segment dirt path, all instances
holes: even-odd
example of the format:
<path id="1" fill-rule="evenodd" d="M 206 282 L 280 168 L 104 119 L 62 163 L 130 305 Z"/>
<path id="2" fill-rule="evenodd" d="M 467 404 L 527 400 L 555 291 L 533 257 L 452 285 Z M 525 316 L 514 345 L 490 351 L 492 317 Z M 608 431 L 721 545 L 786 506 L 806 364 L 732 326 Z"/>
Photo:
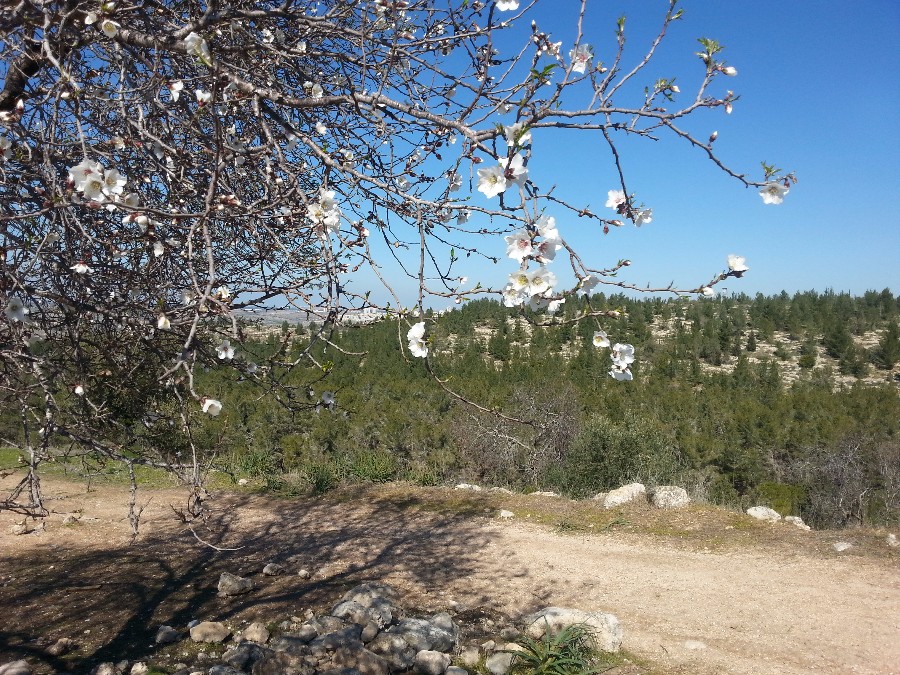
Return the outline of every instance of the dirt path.
<path id="1" fill-rule="evenodd" d="M 144 515 L 144 533 L 138 545 L 129 548 L 124 489 L 114 487 L 86 494 L 82 486 L 53 480 L 48 486 L 56 495 L 45 531 L 18 537 L 9 533 L 15 518 L 0 513 L 0 662 L 16 657 L 43 663 L 46 672 L 127 654 L 135 658 L 152 653 L 148 638 L 160 623 L 183 625 L 196 616 L 231 621 L 282 618 L 333 600 L 337 591 L 362 579 L 380 579 L 400 587 L 409 605 L 427 609 L 487 606 L 513 616 L 551 604 L 616 613 L 625 628 L 625 649 L 647 660 L 653 672 L 703 674 L 900 673 L 900 555 L 883 545 L 876 551 L 863 544 L 841 555 L 830 547 L 836 536 L 854 541 L 853 533 L 803 533 L 788 526 L 728 525 L 743 517 L 708 509 L 667 516 L 693 538 L 637 530 L 566 534 L 523 520 L 545 509 L 562 509 L 566 519 L 594 506 L 537 497 L 500 497 L 518 516 L 508 523 L 487 516 L 496 513 L 497 499 L 460 497 L 451 491 L 365 489 L 364 495 L 342 494 L 326 499 L 277 500 L 249 494 L 221 495 L 215 502 L 215 517 L 198 534 L 219 545 L 243 548 L 223 553 L 198 545 L 192 533 L 173 521 L 171 506 L 184 501 L 182 490 L 155 491 Z M 224 570 L 255 576 L 257 590 L 238 599 L 222 600 L 214 595 L 218 574 Z M 58 637 L 76 637 L 82 646 L 77 662 L 46 658 L 44 647 Z M 313 579 L 305 583 L 296 576 L 263 577 L 258 570 L 269 560 L 313 570 Z M 622 514 L 652 530 L 660 516 L 636 510 Z M 64 513 L 81 512 L 78 526 L 62 526 Z M 874 533 L 867 541 L 883 541 L 883 533 Z"/>

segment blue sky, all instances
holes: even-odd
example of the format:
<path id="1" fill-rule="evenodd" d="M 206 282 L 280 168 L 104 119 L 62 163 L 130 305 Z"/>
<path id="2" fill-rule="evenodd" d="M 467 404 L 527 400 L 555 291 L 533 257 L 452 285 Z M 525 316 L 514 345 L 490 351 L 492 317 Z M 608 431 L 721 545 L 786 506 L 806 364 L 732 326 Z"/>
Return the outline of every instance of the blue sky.
<path id="1" fill-rule="evenodd" d="M 701 112 L 686 125 L 703 138 L 717 130 L 716 152 L 731 167 L 761 181 L 761 160 L 795 172 L 800 180 L 780 206 L 765 206 L 757 193 L 719 171 L 697 151 L 680 142 L 623 141 L 621 146 L 629 189 L 654 210 L 654 222 L 639 229 L 629 225 L 604 236 L 585 221 L 555 213 L 560 233 L 599 268 L 624 257 L 633 260 L 627 279 L 639 284 L 697 286 L 722 269 L 729 252 L 745 256 L 751 269 L 744 279 L 721 285 L 731 291 L 772 293 L 830 289 L 860 294 L 868 289 L 900 291 L 900 229 L 898 183 L 900 176 L 900 92 L 895 71 L 900 61 L 900 4 L 893 0 L 857 2 L 723 2 L 716 0 L 683 0 L 684 19 L 674 24 L 648 71 L 647 84 L 657 75 L 676 76 L 684 97 L 693 96 L 704 69 L 696 54 L 698 36 L 715 38 L 727 47 L 721 57 L 739 70 L 737 78 L 720 77 L 710 91 L 719 94 L 730 88 L 741 96 L 729 117 L 721 109 Z M 529 174 L 544 189 L 555 183 L 560 194 L 602 212 L 607 190 L 617 187 L 608 151 L 599 134 L 536 132 Z M 658 28 L 667 3 L 661 0 L 589 0 L 585 36 L 598 59 L 609 62 L 613 56 L 615 18 L 624 12 L 628 40 L 623 65 L 626 69 L 638 61 Z M 532 18 L 568 51 L 575 36 L 576 0 L 542 1 L 525 20 Z M 497 266 L 473 264 L 458 271 L 487 285 L 502 286 L 515 263 L 507 258 Z M 503 258 L 506 245 L 501 239 L 483 241 L 479 247 Z M 403 292 L 412 292 L 412 285 L 398 284 Z"/>

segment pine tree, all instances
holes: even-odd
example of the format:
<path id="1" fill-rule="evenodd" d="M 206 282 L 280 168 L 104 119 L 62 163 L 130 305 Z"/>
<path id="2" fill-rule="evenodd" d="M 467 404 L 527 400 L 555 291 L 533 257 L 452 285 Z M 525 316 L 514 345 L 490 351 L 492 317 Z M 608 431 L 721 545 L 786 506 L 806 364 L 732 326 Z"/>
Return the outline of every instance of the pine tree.
<path id="1" fill-rule="evenodd" d="M 879 342 L 876 353 L 876 362 L 882 368 L 890 370 L 900 359 L 900 328 L 897 323 L 890 323 L 882 338 Z"/>

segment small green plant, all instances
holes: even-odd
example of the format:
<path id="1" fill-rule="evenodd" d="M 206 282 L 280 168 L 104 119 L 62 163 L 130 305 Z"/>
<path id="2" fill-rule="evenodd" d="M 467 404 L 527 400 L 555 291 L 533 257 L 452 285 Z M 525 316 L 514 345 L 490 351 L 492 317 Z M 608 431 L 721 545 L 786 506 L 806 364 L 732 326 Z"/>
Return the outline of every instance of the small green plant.
<path id="1" fill-rule="evenodd" d="M 547 632 L 541 639 L 535 639 L 525 636 L 520 637 L 518 642 L 524 649 L 515 653 L 512 672 L 518 675 L 591 675 L 603 672 L 597 666 L 590 627 L 583 624 L 573 624 L 554 634 Z"/>

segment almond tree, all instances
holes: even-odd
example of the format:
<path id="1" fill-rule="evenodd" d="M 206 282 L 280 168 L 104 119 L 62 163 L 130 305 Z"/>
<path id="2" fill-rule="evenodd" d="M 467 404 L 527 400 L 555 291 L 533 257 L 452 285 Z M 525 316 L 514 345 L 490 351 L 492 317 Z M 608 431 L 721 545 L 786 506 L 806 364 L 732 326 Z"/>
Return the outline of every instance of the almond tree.
<path id="1" fill-rule="evenodd" d="M 228 401 L 215 399 L 195 385 L 198 368 L 227 365 L 287 405 L 335 407 L 334 399 L 309 401 L 283 385 L 285 369 L 317 362 L 311 347 L 295 359 L 284 350 L 259 365 L 241 348 L 246 338 L 242 311 L 277 306 L 299 309 L 318 325 L 313 345 L 326 340 L 348 311 L 377 307 L 408 328 L 409 353 L 428 360 L 429 335 L 423 308 L 438 298 L 460 302 L 480 294 L 496 294 L 507 306 L 534 309 L 549 318 L 567 297 L 602 287 L 711 295 L 715 284 L 748 271 L 744 258 L 730 256 L 727 268 L 704 283 L 651 289 L 621 276 L 630 261 L 584 257 L 566 242 L 565 216 L 594 222 L 598 236 L 614 227 L 651 223 L 654 214 L 628 183 L 616 143 L 621 135 L 677 138 L 741 184 L 759 188 L 764 203 L 781 203 L 794 178 L 769 165 L 758 182 L 728 167 L 714 150 L 715 135 L 697 139 L 681 123 L 698 110 L 717 108 L 728 114 L 739 98 L 726 87 L 738 70 L 723 59 L 721 44 L 704 37 L 696 54 L 703 77 L 696 92 L 681 92 L 674 79 L 648 79 L 644 71 L 680 10 L 672 0 L 660 18 L 659 33 L 638 60 L 624 58 L 625 18 L 618 19 L 611 44 L 599 46 L 584 31 L 587 1 L 571 17 L 578 37 L 569 45 L 555 40 L 534 21 L 536 1 L 337 0 L 219 1 L 150 0 L 133 3 L 47 0 L 4 6 L 0 106 L 0 303 L 5 309 L 0 329 L 0 401 L 18 420 L 2 441 L 21 450 L 29 471 L 3 505 L 33 515 L 44 513 L 37 472 L 53 445 L 126 461 L 130 469 L 174 444 L 183 444 L 191 458 L 188 479 L 199 494 L 202 471 L 192 431 L 197 416 L 227 414 Z M 529 178 L 529 168 L 541 158 L 540 135 L 548 129 L 570 129 L 600 144 L 617 178 L 602 213 L 567 202 Z M 461 256 L 489 256 L 479 239 L 507 237 L 510 276 L 504 289 L 466 282 L 457 272 Z M 634 348 L 608 341 L 604 332 L 597 348 L 610 349 L 612 377 L 629 380 Z M 381 292 L 358 288 L 352 281 L 365 266 L 384 283 Z M 591 303 L 582 317 L 603 330 L 602 318 L 619 310 Z M 397 274 L 416 279 L 415 298 L 395 293 Z M 563 287 L 552 265 L 568 265 L 575 285 Z"/>

